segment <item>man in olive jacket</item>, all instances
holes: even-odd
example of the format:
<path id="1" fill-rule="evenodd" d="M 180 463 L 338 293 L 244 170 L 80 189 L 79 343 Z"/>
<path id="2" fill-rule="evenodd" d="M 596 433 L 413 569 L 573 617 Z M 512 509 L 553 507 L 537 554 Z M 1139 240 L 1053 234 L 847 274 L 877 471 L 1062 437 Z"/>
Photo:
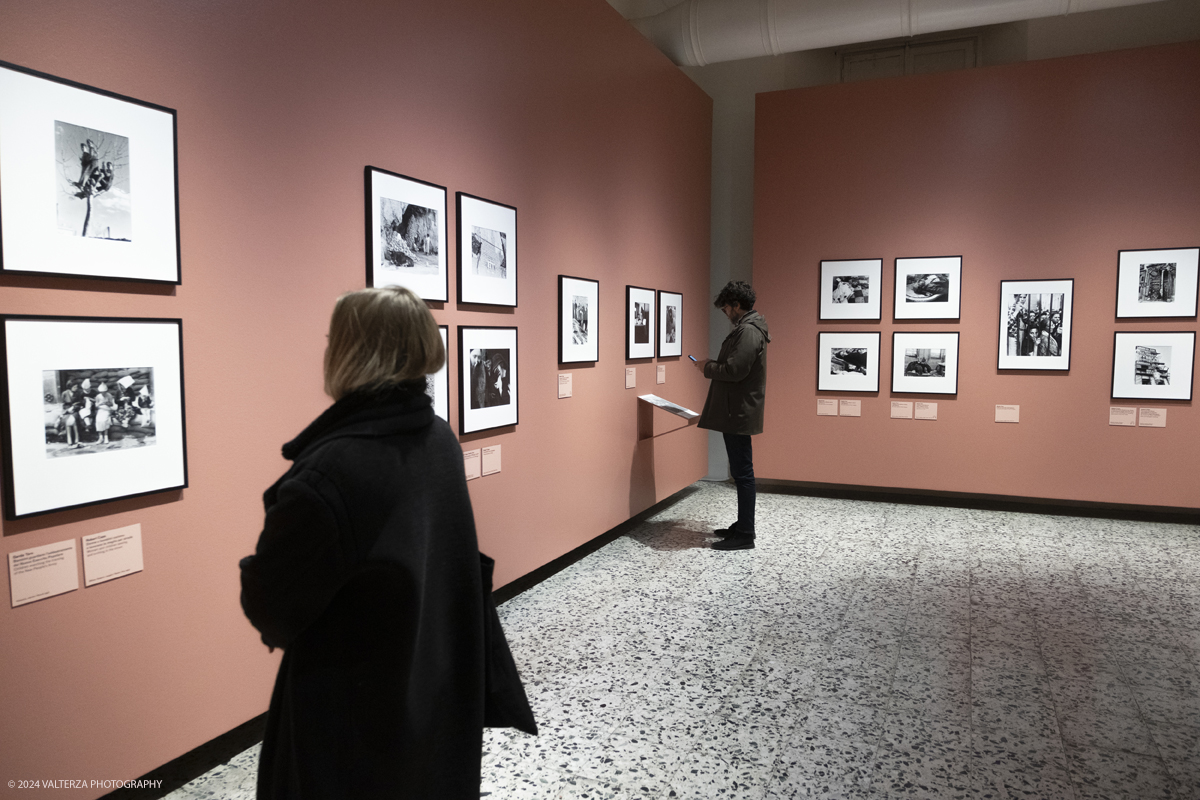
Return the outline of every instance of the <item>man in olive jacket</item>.
<path id="1" fill-rule="evenodd" d="M 737 489 L 738 519 L 730 528 L 714 531 L 723 539 L 712 544 L 713 549 L 726 550 L 750 549 L 754 547 L 754 517 L 756 494 L 752 457 L 751 436 L 762 432 L 766 381 L 766 348 L 770 341 L 765 317 L 753 309 L 756 298 L 754 290 L 745 281 L 731 281 L 720 292 L 714 302 L 735 327 L 724 340 L 717 360 L 696 361 L 696 365 L 712 383 L 698 423 L 699 427 L 721 432 L 724 437 L 731 473 Z"/>

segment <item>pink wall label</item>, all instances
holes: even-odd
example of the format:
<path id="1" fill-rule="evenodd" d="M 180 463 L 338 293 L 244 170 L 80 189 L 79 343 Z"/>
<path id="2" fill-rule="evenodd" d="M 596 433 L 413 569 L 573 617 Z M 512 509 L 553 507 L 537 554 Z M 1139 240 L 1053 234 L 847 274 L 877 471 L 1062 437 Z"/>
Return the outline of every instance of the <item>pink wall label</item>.
<path id="1" fill-rule="evenodd" d="M 75 539 L 69 540 L 13 552 L 8 555 L 12 608 L 18 606 L 79 589 Z"/>
<path id="2" fill-rule="evenodd" d="M 857 417 L 861 417 L 861 400 L 843 399 L 839 401 L 839 416 Z"/>
<path id="3" fill-rule="evenodd" d="M 838 416 L 838 400 L 823 398 L 817 398 L 817 416 Z"/>
<path id="4" fill-rule="evenodd" d="M 938 403 L 918 402 L 915 403 L 915 419 L 922 420 L 937 420 L 938 408 Z"/>
<path id="5" fill-rule="evenodd" d="M 1110 407 L 1109 426 L 1120 426 L 1133 427 L 1137 425 L 1137 407 Z"/>
<path id="6" fill-rule="evenodd" d="M 90 586 L 142 571 L 143 567 L 143 552 L 140 523 L 102 533 L 82 537 L 82 544 L 85 586 Z"/>
<path id="7" fill-rule="evenodd" d="M 1145 427 L 1166 428 L 1167 408 L 1138 408 L 1138 423 L 1139 427 Z"/>
<path id="8" fill-rule="evenodd" d="M 897 419 L 913 419 L 913 403 L 906 401 L 891 401 L 890 408 L 890 418 Z"/>
<path id="9" fill-rule="evenodd" d="M 474 450 L 464 451 L 464 465 L 466 476 L 468 481 L 481 477 L 481 449 L 475 449 Z"/>
<path id="10" fill-rule="evenodd" d="M 1020 409 L 1020 405 L 995 405 L 995 422 L 1000 423 L 1019 423 Z"/>
<path id="11" fill-rule="evenodd" d="M 482 475 L 485 476 L 495 474 L 501 472 L 501 444 L 482 448 Z"/>

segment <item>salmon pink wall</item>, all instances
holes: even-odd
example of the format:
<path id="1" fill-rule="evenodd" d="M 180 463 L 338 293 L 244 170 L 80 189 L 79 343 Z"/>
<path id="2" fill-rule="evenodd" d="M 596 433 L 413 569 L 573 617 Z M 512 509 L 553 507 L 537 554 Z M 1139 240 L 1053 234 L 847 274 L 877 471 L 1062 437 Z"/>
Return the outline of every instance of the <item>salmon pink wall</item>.
<path id="1" fill-rule="evenodd" d="M 756 470 L 762 478 L 1188 508 L 1200 507 L 1200 419 L 1191 402 L 1109 401 L 1114 330 L 1197 330 L 1197 320 L 1115 320 L 1118 250 L 1200 246 L 1200 42 L 938 74 L 760 94 L 756 114 L 754 274 L 761 307 L 773 326 L 767 428 L 756 444 Z M 1000 280 L 1071 277 L 1075 280 L 1073 346 L 1069 373 L 997 371 Z M 895 257 L 963 255 L 961 320 L 955 322 L 893 321 Z M 961 347 L 958 395 L 891 395 L 892 331 L 960 331 Z M 819 393 L 816 388 L 817 331 L 880 331 L 883 345 L 880 393 L 866 395 Z M 821 259 L 883 258 L 882 322 L 818 322 L 818 273 Z M 1169 407 L 1167 429 L 1108 427 L 1109 405 Z M 891 399 L 938 402 L 937 422 L 889 419 Z M 862 398 L 862 418 L 817 417 L 816 400 L 820 396 Z M 1020 405 L 1020 424 L 994 423 L 996 404 Z"/>
<path id="2" fill-rule="evenodd" d="M 337 294 L 364 285 L 363 167 L 368 164 L 448 186 L 451 236 L 455 228 L 453 191 L 463 191 L 518 207 L 520 307 L 495 312 L 435 303 L 434 316 L 454 334 L 458 325 L 516 325 L 520 332 L 520 425 L 466 438 L 466 446 L 503 445 L 503 472 L 470 483 L 482 548 L 497 559 L 498 587 L 577 547 L 706 474 L 705 435 L 656 419 L 660 436 L 638 443 L 636 394 L 654 391 L 699 408 L 706 382 L 677 359 L 667 359 L 667 385 L 653 386 L 654 361 L 638 362 L 637 390 L 624 389 L 623 287 L 629 283 L 684 293 L 684 340 L 703 353 L 707 331 L 711 101 L 602 0 L 272 2 L 123 0 L 7 0 L 0 9 L 0 59 L 178 110 L 183 285 L 173 289 L 82 280 L 0 277 L 0 313 L 176 317 L 183 318 L 190 488 L 3 524 L 5 553 L 141 522 L 146 570 L 138 574 L 15 609 L 0 606 L 0 720 L 0 793 L 11 778 L 126 779 L 141 775 L 265 710 L 279 654 L 269 655 L 239 610 L 237 560 L 252 551 L 262 520 L 260 493 L 287 467 L 278 450 L 326 406 L 320 372 L 328 315 Z M 600 362 L 573 368 L 574 398 L 557 400 L 556 306 L 558 273 L 601 280 Z M 79 799 L 102 794 L 98 789 L 62 793 Z"/>

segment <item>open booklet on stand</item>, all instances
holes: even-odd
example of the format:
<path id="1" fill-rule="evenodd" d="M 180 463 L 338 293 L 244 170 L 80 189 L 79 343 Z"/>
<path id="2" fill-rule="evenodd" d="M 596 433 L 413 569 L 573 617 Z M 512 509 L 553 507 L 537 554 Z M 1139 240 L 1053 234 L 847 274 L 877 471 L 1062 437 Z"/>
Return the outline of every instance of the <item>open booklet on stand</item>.
<path id="1" fill-rule="evenodd" d="M 638 399 L 663 409 L 671 413 L 684 418 L 690 422 L 700 417 L 699 413 L 678 405 L 656 395 L 653 394 L 641 395 Z"/>

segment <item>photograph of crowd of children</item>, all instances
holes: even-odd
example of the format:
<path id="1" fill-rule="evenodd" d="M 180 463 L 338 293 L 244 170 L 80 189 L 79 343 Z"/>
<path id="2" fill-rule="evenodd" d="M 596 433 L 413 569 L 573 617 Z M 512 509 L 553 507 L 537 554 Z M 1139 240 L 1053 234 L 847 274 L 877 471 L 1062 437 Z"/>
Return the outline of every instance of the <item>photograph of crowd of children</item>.
<path id="1" fill-rule="evenodd" d="M 1173 263 L 1140 264 L 1138 303 L 1168 303 L 1175 301 L 1176 287 L 1176 271 L 1177 265 Z"/>
<path id="2" fill-rule="evenodd" d="M 1007 313 L 1007 354 L 1011 356 L 1058 356 L 1062 354 L 1064 293 L 1044 293 L 1040 294 L 1016 294 L 1010 296 Z"/>
<path id="3" fill-rule="evenodd" d="M 946 349 L 912 348 L 906 348 L 904 374 L 909 377 L 946 377 Z"/>
<path id="4" fill-rule="evenodd" d="M 907 275 L 905 302 L 949 302 L 950 278 L 949 273 L 938 273 L 932 274 L 915 273 Z"/>
<path id="5" fill-rule="evenodd" d="M 153 392 L 153 368 L 129 368 L 54 370 L 43 370 L 46 455 L 52 457 L 87 454 L 156 444 Z"/>
<path id="6" fill-rule="evenodd" d="M 510 404 L 510 356 L 508 348 L 470 349 L 470 401 L 472 409 L 480 409 L 506 405 Z"/>
<path id="7" fill-rule="evenodd" d="M 867 374 L 868 349 L 864 348 L 832 348 L 831 353 L 831 366 L 830 373 L 835 375 L 849 373 Z"/>
<path id="8" fill-rule="evenodd" d="M 833 287 L 832 302 L 837 304 L 846 303 L 869 303 L 869 276 L 861 275 L 857 276 L 833 276 Z"/>
<path id="9" fill-rule="evenodd" d="M 436 210 L 389 198 L 380 197 L 381 267 L 391 269 L 404 269 L 411 274 L 439 274 L 439 253 L 438 220 Z"/>
<path id="10" fill-rule="evenodd" d="M 507 261 L 506 256 L 507 238 L 506 233 L 472 225 L 472 264 L 473 274 L 499 278 L 507 278 Z"/>
<path id="11" fill-rule="evenodd" d="M 574 295 L 572 303 L 572 317 L 573 321 L 572 344 L 581 345 L 588 343 L 588 331 L 589 327 L 588 312 L 588 301 L 586 296 Z"/>
<path id="12" fill-rule="evenodd" d="M 650 340 L 649 324 L 650 314 L 650 303 L 633 302 L 634 322 L 634 338 L 633 340 L 635 344 L 647 344 Z"/>
<path id="13" fill-rule="evenodd" d="M 664 329 L 665 339 L 665 343 L 672 344 L 676 343 L 676 307 L 668 304 L 665 308 L 665 325 Z"/>
<path id="14" fill-rule="evenodd" d="M 1135 385 L 1170 385 L 1171 346 L 1135 346 L 1135 357 L 1133 381 Z"/>

